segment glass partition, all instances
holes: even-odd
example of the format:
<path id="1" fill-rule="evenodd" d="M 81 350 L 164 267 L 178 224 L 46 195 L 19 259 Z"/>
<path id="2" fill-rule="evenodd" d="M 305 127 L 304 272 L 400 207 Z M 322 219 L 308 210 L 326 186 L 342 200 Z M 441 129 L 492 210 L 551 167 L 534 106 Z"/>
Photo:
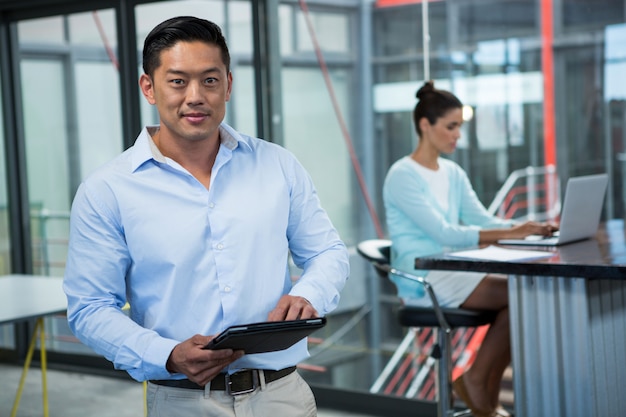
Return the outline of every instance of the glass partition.
<path id="1" fill-rule="evenodd" d="M 64 45 L 66 41 L 65 34 L 64 16 L 51 16 L 38 19 L 28 20 L 22 21 L 18 26 L 18 36 L 21 42 L 28 44 L 36 44 L 38 43 L 50 46 L 55 45 Z"/>
<path id="2" fill-rule="evenodd" d="M 20 22 L 18 28 L 21 57 L 20 65 L 29 196 L 32 208 L 33 254 L 33 272 L 45 275 L 63 275 L 66 252 L 69 208 L 76 188 L 83 177 L 121 151 L 122 145 L 121 137 L 118 63 L 115 54 L 116 33 L 113 10 L 105 10 L 66 16 L 60 16 Z M 50 37 L 48 42 L 64 44 L 64 48 L 49 48 L 40 36 L 40 32 L 61 33 Z"/>
<path id="3" fill-rule="evenodd" d="M 488 207 L 510 174 L 530 166 L 544 167 L 547 152 L 554 149 L 556 169 L 562 183 L 570 176 L 607 172 L 612 176 L 602 218 L 624 217 L 624 141 L 625 99 L 623 84 L 618 75 L 624 72 L 626 44 L 623 30 L 626 6 L 622 0 L 545 2 L 541 0 L 510 0 L 428 1 L 430 53 L 423 49 L 424 28 L 421 24 L 425 8 L 422 1 L 397 2 L 378 0 L 373 9 L 372 65 L 374 77 L 373 123 L 380 143 L 378 163 L 380 167 L 379 190 L 385 173 L 391 164 L 414 149 L 417 139 L 412 120 L 412 111 L 416 103 L 415 93 L 425 80 L 426 66 L 437 87 L 450 90 L 473 109 L 473 118 L 465 124 L 462 140 L 452 158 L 466 170 L 482 202 Z M 555 107 L 552 113 L 545 106 L 547 95 L 555 96 Z M 547 6 L 552 6 L 552 20 L 542 20 L 542 13 Z M 548 59 L 553 60 L 553 74 L 545 74 L 545 65 Z M 546 131 L 545 126 L 551 121 L 555 122 L 555 132 Z M 394 369 L 394 375 L 400 378 L 400 370 Z"/>
<path id="4" fill-rule="evenodd" d="M 48 275 L 62 275 L 66 244 L 52 245 L 60 240 L 67 239 L 68 227 L 67 221 L 57 220 L 57 216 L 68 216 L 70 202 L 68 152 L 68 132 L 66 128 L 66 119 L 68 115 L 63 75 L 64 70 L 61 60 L 47 60 L 24 59 L 21 63 L 22 88 L 24 101 L 24 119 L 27 161 L 27 168 L 33 244 L 33 270 L 35 274 Z M 40 95 L 41 90 L 49 91 L 50 94 Z"/>
<path id="5" fill-rule="evenodd" d="M 605 115 L 604 122 L 607 147 L 607 153 L 614 159 L 610 159 L 614 192 L 615 197 L 612 201 L 613 217 L 624 216 L 626 208 L 626 84 L 621 81 L 623 74 L 626 74 L 626 23 L 605 26 L 605 35 L 604 59 L 605 63 L 603 76 L 605 81 L 605 86 L 603 90 L 602 109 Z"/>
<path id="6" fill-rule="evenodd" d="M 547 86 L 543 83 L 541 1 L 529 0 L 505 1 L 429 2 L 428 9 L 431 33 L 429 65 L 431 77 L 437 85 L 451 90 L 474 109 L 474 119 L 467 124 L 465 137 L 459 150 L 451 156 L 465 168 L 484 203 L 488 205 L 509 174 L 517 169 L 544 165 L 544 151 L 550 143 L 556 149 L 558 170 L 561 178 L 611 169 L 612 164 L 604 144 L 602 105 L 599 92 L 604 91 L 602 63 L 598 60 L 603 54 L 604 27 L 624 18 L 624 5 L 621 1 L 589 2 L 564 2 L 555 4 L 554 21 L 549 24 L 554 33 L 554 45 L 563 45 L 549 50 L 554 59 L 556 84 Z M 383 170 L 414 147 L 416 138 L 410 118 L 415 101 L 414 95 L 424 79 L 421 37 L 415 23 L 422 20 L 422 4 L 383 7 L 386 2 L 380 1 L 374 12 L 375 115 L 382 128 L 382 136 L 388 145 L 389 161 L 384 161 Z M 550 116 L 558 121 L 556 137 L 545 142 L 543 126 L 546 87 L 557 97 L 556 113 Z M 395 29 L 412 24 L 415 40 L 406 43 L 404 33 Z M 407 53 L 396 49 L 403 44 L 409 44 Z M 605 215 L 612 216 L 614 208 L 610 205 Z M 575 158 L 582 153 L 588 156 L 584 161 Z M 400 119 L 405 119 L 402 130 L 398 130 Z M 614 10 L 610 17 L 606 10 Z"/>
<path id="7" fill-rule="evenodd" d="M 293 152 L 311 175 L 316 186 L 322 203 L 342 237 L 347 244 L 354 245 L 357 239 L 353 200 L 352 170 L 348 152 L 338 117 L 349 115 L 351 103 L 349 92 L 351 83 L 350 72 L 342 70 L 334 70 L 328 75 L 333 83 L 333 89 L 340 103 L 340 116 L 333 109 L 330 95 L 325 85 L 323 75 L 319 69 L 295 68 L 287 68 L 282 71 L 285 140 L 283 145 Z"/>
<path id="8" fill-rule="evenodd" d="M 10 250 L 11 244 L 8 223 L 8 205 L 7 186 L 6 181 L 0 181 L 0 274 L 8 274 L 11 270 L 11 265 Z M 6 178 L 6 163 L 5 148 L 4 144 L 5 140 L 4 135 L 2 111 L 2 103 L 0 100 L 0 175 Z M 2 92 L 0 87 L 0 97 Z"/>
<path id="9" fill-rule="evenodd" d="M 69 229 L 69 212 L 74 193 L 81 180 L 95 168 L 119 153 L 122 149 L 118 63 L 115 52 L 116 42 L 115 14 L 111 9 L 23 21 L 18 23 L 18 38 L 20 53 L 20 73 L 27 177 L 31 217 L 33 272 L 40 275 L 63 276 Z M 49 350 L 89 353 L 88 349 L 79 344 L 68 329 L 65 317 L 47 318 Z"/>
<path id="10" fill-rule="evenodd" d="M 0 182 L 0 275 L 11 273 L 11 259 L 10 255 L 11 247 L 8 213 L 8 196 L 7 183 L 5 146 L 4 127 L 3 113 L 2 108 L 3 104 L 0 99 L 0 178 L 5 179 Z M 9 325 L 0 325 L 0 347 L 14 348 L 13 326 Z M 2 86 L 0 83 L 0 97 L 2 97 Z"/>
<path id="11" fill-rule="evenodd" d="M 363 209 L 364 198 L 359 188 L 359 180 L 364 180 L 361 162 L 357 156 L 363 152 L 364 138 L 357 134 L 359 124 L 368 119 L 368 115 L 359 115 L 358 110 L 364 86 L 360 84 L 362 69 L 356 47 L 360 43 L 355 34 L 358 10 L 335 7 L 302 7 L 284 4 L 279 7 L 280 22 L 279 35 L 282 66 L 280 74 L 281 80 L 284 134 L 284 146 L 292 151 L 311 174 L 322 203 L 346 244 L 353 248 L 363 235 L 361 225 L 367 221 Z M 378 349 L 383 340 L 372 341 L 371 326 L 380 324 L 371 321 L 372 304 L 369 293 L 369 266 L 362 263 L 355 257 L 351 265 L 351 275 L 342 294 L 339 306 L 330 316 L 329 326 L 317 335 L 320 343 L 311 346 L 311 358 L 303 365 L 302 374 L 313 385 L 367 392 L 382 369 L 382 359 L 389 354 Z"/>

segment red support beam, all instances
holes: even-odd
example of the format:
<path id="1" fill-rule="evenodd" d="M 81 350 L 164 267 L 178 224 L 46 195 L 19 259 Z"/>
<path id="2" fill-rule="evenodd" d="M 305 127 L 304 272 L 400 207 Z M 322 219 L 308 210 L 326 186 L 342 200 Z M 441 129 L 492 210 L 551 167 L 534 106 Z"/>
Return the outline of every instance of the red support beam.
<path id="1" fill-rule="evenodd" d="M 556 166 L 557 162 L 556 149 L 555 108 L 554 62 L 553 39 L 554 35 L 553 30 L 553 5 L 552 0 L 541 0 L 541 23 L 542 45 L 542 68 L 544 83 L 544 166 Z M 547 208 L 552 208 L 556 202 L 556 184 L 551 175 L 546 178 L 547 190 Z"/>
<path id="2" fill-rule="evenodd" d="M 541 24 L 542 46 L 542 68 L 544 83 L 544 165 L 556 165 L 556 143 L 555 120 L 555 105 L 554 66 L 553 41 L 553 7 L 552 0 L 541 0 Z"/>

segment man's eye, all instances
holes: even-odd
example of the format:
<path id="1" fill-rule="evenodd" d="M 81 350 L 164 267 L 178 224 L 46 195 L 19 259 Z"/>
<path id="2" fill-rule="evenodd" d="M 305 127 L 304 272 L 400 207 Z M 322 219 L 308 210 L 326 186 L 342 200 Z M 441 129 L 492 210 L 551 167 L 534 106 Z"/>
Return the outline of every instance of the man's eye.
<path id="1" fill-rule="evenodd" d="M 177 85 L 183 85 L 184 83 L 185 82 L 181 79 L 175 79 L 171 80 L 171 83 Z"/>
<path id="2" fill-rule="evenodd" d="M 205 84 L 208 84 L 209 85 L 217 83 L 218 80 L 215 78 L 211 78 L 213 77 L 205 79 Z"/>

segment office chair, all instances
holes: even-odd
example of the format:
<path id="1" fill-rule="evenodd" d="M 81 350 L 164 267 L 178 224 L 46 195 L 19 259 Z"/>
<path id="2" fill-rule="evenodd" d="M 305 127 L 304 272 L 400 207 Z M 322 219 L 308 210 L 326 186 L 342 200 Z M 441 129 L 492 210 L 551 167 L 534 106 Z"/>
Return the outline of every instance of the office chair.
<path id="1" fill-rule="evenodd" d="M 389 274 L 415 281 L 423 286 L 427 295 L 432 300 L 432 307 L 423 307 L 406 305 L 402 304 L 397 313 L 398 322 L 403 326 L 420 328 L 427 327 L 437 328 L 437 341 L 430 354 L 436 361 L 438 397 L 438 417 L 449 417 L 472 416 L 469 409 L 458 411 L 454 410 L 452 395 L 452 364 L 451 333 L 454 328 L 463 327 L 476 327 L 492 323 L 495 318 L 495 313 L 488 311 L 479 311 L 456 308 L 444 308 L 440 307 L 433 289 L 426 279 L 397 269 L 390 266 L 390 257 L 391 241 L 383 239 L 372 239 L 360 242 L 357 246 L 357 252 L 372 264 L 381 278 L 388 278 Z"/>

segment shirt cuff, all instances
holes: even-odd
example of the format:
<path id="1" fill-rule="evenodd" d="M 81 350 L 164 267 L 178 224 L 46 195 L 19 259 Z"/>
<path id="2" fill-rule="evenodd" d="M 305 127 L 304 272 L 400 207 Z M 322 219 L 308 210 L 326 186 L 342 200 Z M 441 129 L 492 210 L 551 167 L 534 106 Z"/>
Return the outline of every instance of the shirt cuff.
<path id="1" fill-rule="evenodd" d="M 144 380 L 163 379 L 167 379 L 171 378 L 173 374 L 166 370 L 166 364 L 169 357 L 175 346 L 179 344 L 179 341 L 161 337 L 157 337 L 148 347 L 143 356 L 143 378 L 139 378 Z M 130 371 L 131 376 L 135 377 Z"/>

